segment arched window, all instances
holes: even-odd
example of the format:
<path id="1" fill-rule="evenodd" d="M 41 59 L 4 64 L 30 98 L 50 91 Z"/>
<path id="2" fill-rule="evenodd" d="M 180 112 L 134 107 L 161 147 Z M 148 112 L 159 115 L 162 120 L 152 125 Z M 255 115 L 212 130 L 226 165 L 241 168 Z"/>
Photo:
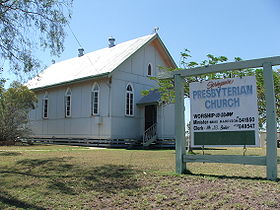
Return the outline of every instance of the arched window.
<path id="1" fill-rule="evenodd" d="M 128 84 L 126 87 L 126 96 L 125 111 L 125 115 L 129 116 L 133 116 L 134 114 L 134 93 L 133 89 L 132 84 Z"/>
<path id="2" fill-rule="evenodd" d="M 147 70 L 147 74 L 148 76 L 152 76 L 152 64 L 149 63 L 148 66 Z"/>
<path id="3" fill-rule="evenodd" d="M 98 115 L 99 113 L 99 86 L 96 82 L 92 87 L 91 94 L 91 115 Z"/>
<path id="4" fill-rule="evenodd" d="M 71 89 L 69 88 L 67 88 L 65 95 L 65 117 L 71 117 L 71 96 L 72 92 L 71 94 Z"/>
<path id="5" fill-rule="evenodd" d="M 48 117 L 48 111 L 49 107 L 48 98 L 48 92 L 45 92 L 42 102 L 43 113 L 42 111 L 43 116 L 41 116 L 45 119 L 49 118 Z"/>

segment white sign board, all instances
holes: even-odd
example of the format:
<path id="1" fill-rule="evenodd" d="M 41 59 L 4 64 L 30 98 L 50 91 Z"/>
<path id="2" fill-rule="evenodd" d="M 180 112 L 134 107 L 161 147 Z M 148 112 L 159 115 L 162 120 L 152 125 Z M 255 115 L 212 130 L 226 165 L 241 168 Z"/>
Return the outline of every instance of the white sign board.
<path id="1" fill-rule="evenodd" d="M 192 137 L 191 142 L 192 146 L 245 146 L 259 146 L 258 129 L 257 93 L 256 90 L 256 80 L 254 76 L 246 76 L 248 77 L 236 78 L 231 78 L 190 83 L 190 95 L 191 117 L 191 131 Z"/>

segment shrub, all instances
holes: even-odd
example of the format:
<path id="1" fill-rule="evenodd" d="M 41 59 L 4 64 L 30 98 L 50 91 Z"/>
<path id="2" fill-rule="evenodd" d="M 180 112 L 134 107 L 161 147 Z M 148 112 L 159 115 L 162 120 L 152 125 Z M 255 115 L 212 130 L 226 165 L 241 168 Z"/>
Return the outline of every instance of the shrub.
<path id="1" fill-rule="evenodd" d="M 15 141 L 19 138 L 23 138 L 28 136 L 32 131 L 27 127 L 28 119 L 28 114 L 30 110 L 35 108 L 34 104 L 37 100 L 36 95 L 30 90 L 25 86 L 17 82 L 13 82 L 9 89 L 4 89 L 4 81 L 0 85 L 1 86 L 0 91 L 0 142 L 6 142 L 10 144 Z"/>

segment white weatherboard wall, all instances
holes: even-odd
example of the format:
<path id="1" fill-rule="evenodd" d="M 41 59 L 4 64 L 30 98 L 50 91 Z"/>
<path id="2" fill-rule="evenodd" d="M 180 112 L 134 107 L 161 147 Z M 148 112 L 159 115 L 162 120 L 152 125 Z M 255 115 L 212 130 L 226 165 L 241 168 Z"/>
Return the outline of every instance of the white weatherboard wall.
<path id="1" fill-rule="evenodd" d="M 148 64 L 151 64 L 153 67 L 153 76 L 156 76 L 160 70 L 159 71 L 159 66 L 165 66 L 164 62 L 159 54 L 155 48 L 150 45 L 148 45 L 136 52 L 132 57 L 127 60 L 115 70 L 112 74 L 112 138 L 139 138 L 143 135 L 144 129 L 144 106 L 137 106 L 136 103 L 143 97 L 141 94 L 142 91 L 156 86 L 155 81 L 148 79 L 147 72 Z M 134 91 L 134 116 L 125 116 L 125 93 L 126 87 L 128 83 L 132 84 Z M 157 120 L 161 123 L 161 118 Z M 174 118 L 174 114 L 172 118 Z"/>
<path id="2" fill-rule="evenodd" d="M 38 93 L 38 101 L 37 108 L 30 112 L 30 122 L 33 132 L 36 137 L 50 137 L 54 136 L 56 137 L 71 138 L 77 137 L 82 138 L 110 138 L 110 128 L 111 122 L 109 118 L 109 106 L 108 99 L 109 92 L 108 81 L 102 80 L 96 80 L 100 88 L 100 102 L 102 102 L 102 106 L 100 106 L 99 115 L 97 116 L 91 116 L 91 89 L 94 82 L 81 83 L 78 85 L 74 85 L 57 88 L 48 89 L 49 111 L 48 119 L 42 119 L 42 110 L 43 112 L 42 102 L 45 92 Z M 65 92 L 68 87 L 72 90 L 71 98 L 72 96 L 71 113 L 71 117 L 67 118 L 65 116 Z"/>
<path id="3" fill-rule="evenodd" d="M 158 106 L 158 138 L 161 139 L 174 139 L 175 133 L 175 120 L 174 116 L 175 110 L 175 105 L 173 104 L 163 104 L 160 106 Z"/>

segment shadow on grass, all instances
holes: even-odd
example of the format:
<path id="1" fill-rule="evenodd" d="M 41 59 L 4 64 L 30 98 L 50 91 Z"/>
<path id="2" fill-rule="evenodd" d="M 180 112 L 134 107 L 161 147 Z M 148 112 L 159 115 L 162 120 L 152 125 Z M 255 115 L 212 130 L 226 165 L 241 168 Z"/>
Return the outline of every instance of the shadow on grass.
<path id="1" fill-rule="evenodd" d="M 19 152 L 0 152 L 0 156 L 17 156 L 22 154 Z"/>
<path id="2" fill-rule="evenodd" d="M 47 188 L 50 192 L 58 192 L 64 194 L 72 195 L 76 195 L 75 189 L 71 188 L 67 182 L 65 184 L 63 181 L 57 180 L 50 180 L 50 181 Z"/>
<path id="3" fill-rule="evenodd" d="M 191 172 L 192 171 L 187 170 L 186 173 L 183 174 L 188 175 L 199 177 L 211 178 L 220 179 L 232 179 L 236 180 L 240 179 L 245 180 L 258 180 L 267 181 L 267 179 L 262 177 L 256 177 L 240 176 L 235 176 L 219 175 L 204 174 L 200 173 L 196 174 Z M 280 182 L 280 179 L 277 179 L 276 182 Z"/>
<path id="4" fill-rule="evenodd" d="M 60 167 L 64 167 L 67 160 L 72 159 L 71 157 L 66 157 L 68 158 L 57 158 L 39 159 L 26 159 L 18 161 L 17 160 L 17 164 L 31 169 L 37 167 L 47 166 L 50 167 L 55 165 Z"/>
<path id="5" fill-rule="evenodd" d="M 126 189 L 126 190 L 137 189 L 141 187 L 137 182 L 137 180 L 135 176 L 138 172 L 130 167 L 129 166 L 108 164 L 103 166 L 92 168 L 87 177 L 85 177 L 87 182 L 92 183 L 92 189 L 95 189 L 95 191 L 111 193 L 117 193 L 118 191 Z"/>
<path id="6" fill-rule="evenodd" d="M 120 165 L 112 165 L 112 164 L 94 167 L 90 166 L 85 166 L 83 167 L 77 164 L 72 164 L 71 157 L 64 158 L 33 159 L 18 160 L 14 166 L 10 166 L 0 167 L 0 173 L 9 180 L 12 176 L 17 185 L 10 183 L 6 183 L 2 181 L 1 185 L 7 189 L 11 188 L 10 185 L 17 189 L 12 189 L 15 190 L 20 191 L 28 186 L 28 191 L 35 191 L 39 193 L 44 197 L 47 195 L 57 195 L 57 196 L 65 194 L 72 195 L 78 195 L 84 192 L 93 191 L 101 193 L 116 193 L 122 190 L 137 189 L 141 187 L 138 183 L 136 177 L 137 171 L 128 166 Z M 30 184 L 28 180 L 33 180 Z M 30 176 L 32 179 L 25 178 Z M 18 180 L 23 180 L 22 182 Z"/>
<path id="7" fill-rule="evenodd" d="M 30 204 L 26 202 L 21 201 L 18 199 L 13 197 L 7 193 L 2 191 L 0 191 L 0 204 L 8 205 L 10 207 L 14 208 L 31 209 L 42 210 L 44 210 L 47 209 L 36 205 Z"/>

